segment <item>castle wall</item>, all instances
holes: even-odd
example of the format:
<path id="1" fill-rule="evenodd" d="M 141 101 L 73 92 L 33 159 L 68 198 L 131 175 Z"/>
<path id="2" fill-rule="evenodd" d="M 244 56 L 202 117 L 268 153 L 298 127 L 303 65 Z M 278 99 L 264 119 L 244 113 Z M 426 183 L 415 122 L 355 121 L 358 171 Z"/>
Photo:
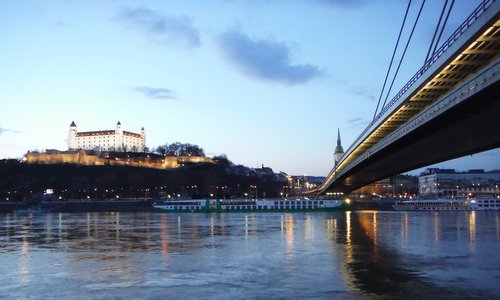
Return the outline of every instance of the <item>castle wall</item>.
<path id="1" fill-rule="evenodd" d="M 27 153 L 25 156 L 26 163 L 31 164 L 69 164 L 92 165 L 105 165 L 128 166 L 161 169 L 171 169 L 180 167 L 184 164 L 189 163 L 215 163 L 212 159 L 208 157 L 182 156 L 180 157 L 170 157 L 170 156 L 158 158 L 149 157 L 149 155 L 139 157 L 121 158 L 122 157 L 109 158 L 109 156 L 100 157 L 96 155 L 91 155 L 82 150 L 78 151 L 54 152 L 44 152 L 40 153 L 36 152 Z"/>

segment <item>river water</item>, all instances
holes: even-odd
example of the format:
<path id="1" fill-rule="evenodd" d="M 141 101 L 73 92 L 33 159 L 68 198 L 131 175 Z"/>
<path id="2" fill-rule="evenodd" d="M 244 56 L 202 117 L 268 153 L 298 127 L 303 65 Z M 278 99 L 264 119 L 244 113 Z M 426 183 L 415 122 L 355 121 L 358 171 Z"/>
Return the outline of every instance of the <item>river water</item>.
<path id="1" fill-rule="evenodd" d="M 105 213 L 0 215 L 0 298 L 59 299 L 344 299 L 441 299 L 500 298 L 500 212 L 388 212 L 360 211 L 356 212 L 264 213 Z"/>

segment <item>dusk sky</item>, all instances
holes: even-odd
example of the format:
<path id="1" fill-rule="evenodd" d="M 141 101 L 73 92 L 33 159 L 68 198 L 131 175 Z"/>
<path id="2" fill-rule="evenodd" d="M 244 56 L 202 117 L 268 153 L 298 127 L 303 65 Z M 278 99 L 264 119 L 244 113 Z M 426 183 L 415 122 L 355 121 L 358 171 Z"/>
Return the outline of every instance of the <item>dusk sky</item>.
<path id="1" fill-rule="evenodd" d="M 277 0 L 119 1 L 83 1 L 75 0 L 41 1 L 0 1 L 0 158 L 21 158 L 28 150 L 67 149 L 67 133 L 71 122 L 75 121 L 79 131 L 114 129 L 118 119 L 127 131 L 138 132 L 145 126 L 148 148 L 178 141 L 200 145 L 208 156 L 224 154 L 235 163 L 254 167 L 262 164 L 287 173 L 325 176 L 332 167 L 338 127 L 341 132 L 344 150 L 356 139 L 372 118 L 408 1 L 328 0 Z M 391 96 L 422 66 L 444 1 L 427 1 Z M 500 149 L 491 151 L 435 165 L 463 170 L 473 168 L 500 169 Z M 480 1 L 456 0 L 442 41 L 463 22 Z M 408 22 L 413 25 L 421 1 L 413 1 Z M 407 38 L 411 27 L 407 26 L 403 41 Z"/>

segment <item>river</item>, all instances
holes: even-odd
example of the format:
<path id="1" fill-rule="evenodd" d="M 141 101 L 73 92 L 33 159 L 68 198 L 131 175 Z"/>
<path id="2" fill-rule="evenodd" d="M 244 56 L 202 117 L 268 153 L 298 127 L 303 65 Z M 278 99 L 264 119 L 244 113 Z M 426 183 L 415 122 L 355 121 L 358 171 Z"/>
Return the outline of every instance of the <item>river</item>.
<path id="1" fill-rule="evenodd" d="M 500 299 L 500 212 L 431 212 L 349 211 L 345 212 L 249 213 L 96 213 L 0 214 L 0 298 L 59 299 L 336 299 L 431 299 Z"/>

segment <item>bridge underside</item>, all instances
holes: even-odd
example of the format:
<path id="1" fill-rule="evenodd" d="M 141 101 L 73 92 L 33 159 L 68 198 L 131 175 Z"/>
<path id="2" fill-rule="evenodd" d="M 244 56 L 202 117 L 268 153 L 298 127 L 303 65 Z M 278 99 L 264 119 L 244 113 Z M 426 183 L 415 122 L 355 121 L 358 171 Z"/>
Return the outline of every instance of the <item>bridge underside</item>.
<path id="1" fill-rule="evenodd" d="M 373 154 L 358 166 L 354 167 L 339 178 L 326 191 L 349 193 L 370 183 L 388 177 L 432 164 L 475 153 L 500 147 L 500 83 L 496 82 L 484 90 L 479 92 L 460 104 L 448 110 L 446 114 L 436 117 L 420 128 L 414 130 L 383 149 Z"/>

